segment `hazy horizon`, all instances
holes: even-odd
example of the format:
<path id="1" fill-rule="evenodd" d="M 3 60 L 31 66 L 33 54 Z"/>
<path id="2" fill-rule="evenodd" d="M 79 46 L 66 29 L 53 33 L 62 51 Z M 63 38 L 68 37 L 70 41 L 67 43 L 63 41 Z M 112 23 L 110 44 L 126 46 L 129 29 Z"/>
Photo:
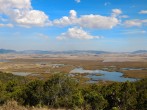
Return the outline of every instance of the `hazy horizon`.
<path id="1" fill-rule="evenodd" d="M 112 52 L 116 53 L 114 52 L 118 53 L 116 52 L 120 53 L 124 53 L 127 52 L 125 53 L 130 52 L 143 51 L 147 51 L 147 50 L 139 50 L 125 51 L 114 51 L 100 50 L 81 50 L 83 49 L 79 50 L 40 50 L 42 49 L 38 50 L 33 49 L 29 50 L 22 50 L 10 49 L 6 48 L 8 49 L 4 48 L 6 49 L 3 48 L 0 48 L 0 49 L 9 50 L 13 50 L 17 52 L 28 51 L 47 51 L 58 52 L 62 51 L 60 52 L 64 51 L 62 52 L 71 51 L 101 51 L 108 52 Z"/>

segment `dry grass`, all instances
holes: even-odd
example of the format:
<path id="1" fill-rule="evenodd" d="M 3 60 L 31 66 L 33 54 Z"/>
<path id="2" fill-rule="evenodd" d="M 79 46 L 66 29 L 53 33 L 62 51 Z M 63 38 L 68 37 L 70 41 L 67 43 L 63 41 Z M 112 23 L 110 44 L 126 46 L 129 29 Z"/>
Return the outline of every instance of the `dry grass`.
<path id="1" fill-rule="evenodd" d="M 129 70 L 131 71 L 126 71 L 122 72 L 125 74 L 122 76 L 126 77 L 133 78 L 147 78 L 147 70 Z"/>
<path id="2" fill-rule="evenodd" d="M 46 107 L 42 107 L 44 108 L 40 107 L 39 108 L 35 107 L 26 107 L 18 105 L 19 104 L 15 101 L 8 101 L 8 102 L 1 106 L 0 105 L 0 110 L 68 110 L 66 109 L 50 109 Z"/>
<path id="3" fill-rule="evenodd" d="M 26 108 L 18 105 L 16 101 L 11 101 L 9 102 L 8 102 L 2 106 L 0 106 L 0 110 L 29 110 Z"/>

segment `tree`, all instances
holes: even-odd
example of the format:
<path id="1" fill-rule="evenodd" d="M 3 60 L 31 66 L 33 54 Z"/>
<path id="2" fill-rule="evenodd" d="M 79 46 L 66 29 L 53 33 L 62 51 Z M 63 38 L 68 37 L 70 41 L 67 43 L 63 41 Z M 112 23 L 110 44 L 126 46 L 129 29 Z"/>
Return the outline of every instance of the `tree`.
<path id="1" fill-rule="evenodd" d="M 5 88 L 3 83 L 0 81 L 0 104 L 3 104 L 5 102 L 6 98 L 5 94 L 6 94 Z"/>
<path id="2" fill-rule="evenodd" d="M 27 105 L 34 106 L 43 104 L 43 93 L 44 95 L 43 86 L 43 81 L 39 80 L 34 80 L 36 81 L 31 81 L 31 82 L 27 84 L 23 90 L 23 93 L 21 97 L 24 101 L 24 103 L 23 101 L 24 105 Z"/>
<path id="3" fill-rule="evenodd" d="M 124 110 L 129 110 L 137 108 L 135 107 L 137 102 L 136 98 L 137 94 L 137 93 L 134 83 L 128 82 L 126 82 L 122 84 L 121 89 L 121 103 L 120 108 Z"/>
<path id="4" fill-rule="evenodd" d="M 71 107 L 76 105 L 78 103 L 75 100 L 76 98 L 79 101 L 80 98 L 77 96 L 80 96 L 80 93 L 78 93 L 78 85 L 77 81 L 64 74 L 57 74 L 53 75 L 49 80 L 45 82 L 44 86 L 45 96 L 45 102 L 48 106 L 59 107 L 59 106 L 64 107 Z M 74 101 L 73 99 L 74 98 Z"/>
<path id="5" fill-rule="evenodd" d="M 98 110 L 102 110 L 107 107 L 107 103 L 108 105 L 107 100 L 105 100 L 103 96 L 97 92 L 95 91 L 85 91 L 87 92 L 83 94 L 85 94 L 84 97 L 85 101 L 85 105 L 89 104 L 90 106 L 90 108 L 86 108 L 84 109 Z"/>
<path id="6" fill-rule="evenodd" d="M 119 83 L 113 83 L 113 84 L 105 86 L 102 87 L 101 92 L 105 98 L 108 102 L 109 104 L 106 109 L 111 109 L 115 107 L 119 107 L 120 105 L 121 99 L 120 94 L 121 96 L 121 84 Z"/>
<path id="7" fill-rule="evenodd" d="M 137 93 L 137 102 L 136 106 L 138 106 L 136 108 L 140 110 L 147 110 L 147 79 L 145 79 L 135 82 Z"/>

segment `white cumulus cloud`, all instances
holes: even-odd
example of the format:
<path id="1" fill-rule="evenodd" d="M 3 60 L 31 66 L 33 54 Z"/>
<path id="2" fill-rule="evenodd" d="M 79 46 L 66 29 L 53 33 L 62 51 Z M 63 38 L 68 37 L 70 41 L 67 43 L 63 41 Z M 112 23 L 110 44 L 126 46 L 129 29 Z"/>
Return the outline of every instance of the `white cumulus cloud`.
<path id="1" fill-rule="evenodd" d="M 132 20 L 128 20 L 124 22 L 125 26 L 130 27 L 136 26 L 139 27 L 143 25 L 147 25 L 147 19 L 142 20 L 138 19 L 134 19 Z"/>
<path id="2" fill-rule="evenodd" d="M 74 0 L 78 3 L 80 3 L 82 1 L 80 0 Z"/>
<path id="3" fill-rule="evenodd" d="M 63 33 L 59 36 L 57 38 L 58 40 L 69 39 L 67 38 L 76 39 L 84 39 L 87 40 L 85 39 L 89 40 L 87 39 L 101 38 L 100 36 L 93 36 L 89 34 L 89 33 L 85 31 L 81 28 L 73 27 L 75 28 L 69 28 L 67 32 Z"/>
<path id="4" fill-rule="evenodd" d="M 119 22 L 119 20 L 117 18 L 113 17 L 108 17 L 99 15 L 95 15 L 91 14 L 92 15 L 84 15 L 80 17 L 82 18 L 79 18 L 78 23 L 81 27 L 90 28 L 107 29 L 110 29 L 117 25 Z"/>
<path id="5" fill-rule="evenodd" d="M 89 15 L 81 15 L 78 19 L 77 14 L 78 13 L 74 10 L 71 10 L 70 12 L 70 16 L 65 16 L 59 19 L 57 19 L 53 21 L 53 25 L 58 26 L 64 26 L 73 25 L 77 25 L 81 27 L 88 28 L 106 29 L 110 29 L 119 24 L 119 20 L 118 20 L 117 16 L 122 13 L 121 10 L 117 9 L 114 9 L 112 15 L 113 16 L 104 16 L 91 14 Z"/>
<path id="6" fill-rule="evenodd" d="M 44 12 L 35 10 L 31 10 L 29 11 L 22 17 L 20 17 L 14 20 L 17 22 L 17 23 L 23 26 L 23 25 L 26 26 L 34 26 L 32 25 L 39 26 L 44 26 L 47 24 L 44 24 L 48 22 L 48 17 Z"/>
<path id="7" fill-rule="evenodd" d="M 53 22 L 54 25 L 57 26 L 66 26 L 71 25 L 75 23 L 76 23 L 77 19 L 77 14 L 75 10 L 70 10 L 69 14 L 70 12 L 70 16 L 69 17 L 65 16 L 59 19 L 55 19 Z"/>
<path id="8" fill-rule="evenodd" d="M 10 28 L 14 27 L 13 24 L 0 24 L 0 27 L 12 27 Z"/>
<path id="9" fill-rule="evenodd" d="M 123 13 L 122 12 L 120 9 L 113 9 L 112 12 L 112 16 L 116 17 L 117 16 Z"/>
<path id="10" fill-rule="evenodd" d="M 6 12 L 10 10 L 13 9 L 11 10 L 16 9 L 28 9 L 32 8 L 31 5 L 31 1 L 29 0 L 0 0 L 1 8 L 0 6 L 0 11 L 4 13 L 8 13 Z"/>
<path id="11" fill-rule="evenodd" d="M 147 14 L 147 10 L 142 10 L 138 13 L 141 14 Z"/>
<path id="12" fill-rule="evenodd" d="M 50 22 L 47 15 L 43 12 L 38 10 L 34 10 L 31 5 L 31 0 L 0 0 L 0 5 L 1 3 L 0 10 L 0 14 L 3 14 L 9 17 L 9 19 L 19 25 L 28 27 L 35 26 L 45 26 L 46 24 L 50 24 Z"/>
<path id="13" fill-rule="evenodd" d="M 112 14 L 109 16 L 104 16 L 96 14 L 97 15 L 92 14 L 86 15 L 82 15 L 79 17 L 77 16 L 77 12 L 74 10 L 70 10 L 69 15 L 70 16 L 64 16 L 61 18 L 50 21 L 48 15 L 46 15 L 43 11 L 35 10 L 33 8 L 31 4 L 31 0 L 0 0 L 0 14 L 6 15 L 8 17 L 8 21 L 11 21 L 13 25 L 14 24 L 25 27 L 39 26 L 43 27 L 44 26 L 57 26 L 61 27 L 66 26 L 77 26 L 85 28 L 104 29 L 111 29 L 116 26 L 120 23 L 119 17 L 122 12 L 120 9 L 114 9 L 112 10 Z M 80 0 L 77 0 L 77 2 L 80 2 Z M 3 22 L 1 17 L 1 21 Z"/>

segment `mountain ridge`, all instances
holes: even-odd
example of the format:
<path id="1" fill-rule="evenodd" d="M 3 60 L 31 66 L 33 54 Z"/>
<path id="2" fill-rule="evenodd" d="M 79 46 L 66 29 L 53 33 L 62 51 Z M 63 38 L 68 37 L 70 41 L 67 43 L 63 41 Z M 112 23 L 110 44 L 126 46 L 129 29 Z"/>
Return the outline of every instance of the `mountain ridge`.
<path id="1" fill-rule="evenodd" d="M 27 50 L 19 51 L 7 49 L 0 49 L 0 54 L 10 54 L 8 53 L 17 54 L 78 54 L 82 53 L 80 54 L 84 53 L 82 54 L 86 53 L 89 54 L 87 53 L 94 54 L 100 54 L 105 53 L 109 53 L 111 52 L 103 51 L 89 50 L 76 50 L 62 51 L 53 51 L 39 50 Z"/>
<path id="2" fill-rule="evenodd" d="M 147 50 L 138 50 L 131 52 L 113 52 L 105 51 L 91 50 L 75 50 L 61 51 L 54 51 L 40 50 L 25 50 L 19 51 L 8 49 L 0 49 L 0 54 L 102 54 L 117 53 L 123 53 L 138 54 L 147 54 Z"/>

